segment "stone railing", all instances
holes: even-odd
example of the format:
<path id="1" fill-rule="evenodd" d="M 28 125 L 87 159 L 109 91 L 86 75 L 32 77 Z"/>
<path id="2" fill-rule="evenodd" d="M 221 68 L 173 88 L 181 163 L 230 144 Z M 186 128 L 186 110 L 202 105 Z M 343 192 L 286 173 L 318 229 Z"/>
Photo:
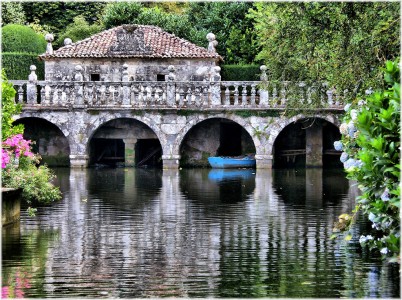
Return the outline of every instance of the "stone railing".
<path id="1" fill-rule="evenodd" d="M 82 76 L 75 77 L 75 81 L 61 81 L 57 82 L 37 81 L 33 67 L 28 81 L 12 81 L 17 92 L 16 97 L 16 103 L 23 103 L 25 107 L 58 108 L 78 107 L 97 108 L 107 107 L 138 108 L 173 108 L 182 109 L 187 108 L 191 109 L 204 108 L 236 108 L 240 109 L 263 108 L 284 108 L 296 102 L 302 105 L 310 104 L 314 101 L 315 105 L 322 108 L 339 108 L 342 104 L 342 97 L 332 90 L 328 90 L 323 86 L 307 86 L 303 83 L 285 82 L 269 82 L 262 76 L 263 81 L 220 81 L 220 75 L 216 81 L 192 81 L 186 82 L 174 81 L 174 76 L 168 77 L 168 81 L 132 81 L 124 80 L 117 82 L 95 81 L 82 81 Z"/>

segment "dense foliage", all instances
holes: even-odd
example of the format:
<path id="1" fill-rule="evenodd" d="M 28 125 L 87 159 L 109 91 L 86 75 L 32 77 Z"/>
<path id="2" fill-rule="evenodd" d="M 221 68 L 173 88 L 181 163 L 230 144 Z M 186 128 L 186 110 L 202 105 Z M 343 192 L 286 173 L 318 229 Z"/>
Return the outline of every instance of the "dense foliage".
<path id="1" fill-rule="evenodd" d="M 218 41 L 217 52 L 224 57 L 226 63 L 249 63 L 253 62 L 258 47 L 256 41 L 251 20 L 246 17 L 248 9 L 252 7 L 252 3 L 230 2 L 191 2 L 186 6 L 173 10 L 167 10 L 162 6 L 151 6 L 136 2 L 119 2 L 108 4 L 103 14 L 102 20 L 105 27 L 109 28 L 123 24 L 138 24 L 155 25 L 162 28 L 166 31 L 188 40 L 200 46 L 206 47 L 208 43 L 205 36 L 210 32 L 214 33 Z"/>
<path id="2" fill-rule="evenodd" d="M 37 74 L 39 79 L 44 79 L 44 63 L 38 60 L 38 54 L 44 53 L 46 49 L 46 42 L 43 35 L 39 35 L 31 28 L 25 25 L 9 24 L 2 28 L 2 66 L 6 71 L 10 79 L 22 80 L 27 79 L 30 72 L 29 68 L 31 64 L 37 66 Z"/>
<path id="3" fill-rule="evenodd" d="M 19 52 L 35 54 L 44 53 L 46 49 L 46 42 L 43 36 L 38 35 L 33 29 L 27 26 L 15 24 L 8 24 L 2 28 L 2 38 L 1 40 L 2 52 Z"/>
<path id="4" fill-rule="evenodd" d="M 327 81 L 341 91 L 345 89 L 352 91 L 360 84 L 362 88 L 375 87 L 381 80 L 381 72 L 378 71 L 387 59 L 394 59 L 400 53 L 400 4 L 396 2 L 311 2 L 285 3 L 256 2 L 249 15 L 254 21 L 259 43 L 263 48 L 256 59 L 262 59 L 268 67 L 271 79 Z"/>
<path id="5" fill-rule="evenodd" d="M 75 17 L 79 16 L 83 16 L 87 22 L 91 25 L 99 20 L 99 15 L 102 13 L 106 3 L 93 1 L 90 2 L 76 1 L 61 2 L 57 1 L 40 1 L 36 2 L 28 1 L 23 1 L 22 4 L 27 22 L 32 23 L 37 23 L 48 28 L 48 31 L 53 33 L 56 37 L 63 32 L 64 32 L 68 25 L 72 24 Z"/>
<path id="6" fill-rule="evenodd" d="M 80 41 L 97 33 L 102 31 L 103 27 L 97 23 L 91 25 L 87 22 L 83 16 L 78 16 L 74 18 L 74 22 L 68 25 L 63 33 L 58 36 L 54 44 L 56 48 L 61 47 L 59 46 L 64 46 L 64 39 L 69 38 L 74 42 Z"/>
<path id="7" fill-rule="evenodd" d="M 261 75 L 260 66 L 258 65 L 222 65 L 221 68 L 221 76 L 223 81 L 256 81 L 260 79 L 260 73 Z"/>
<path id="8" fill-rule="evenodd" d="M 8 82 L 3 69 L 2 74 L 2 151 L 1 155 L 2 173 L 2 186 L 12 188 L 22 188 L 22 197 L 29 204 L 35 201 L 43 203 L 49 203 L 61 198 L 61 191 L 51 183 L 54 176 L 50 170 L 45 166 L 36 167 L 40 159 L 40 155 L 32 153 L 31 148 L 31 142 L 24 139 L 22 134 L 23 130 L 22 125 L 13 127 L 13 116 L 20 112 L 20 107 L 14 103 L 15 90 L 9 82 Z"/>
<path id="9" fill-rule="evenodd" d="M 14 135 L 21 134 L 24 129 L 22 124 L 15 126 L 13 124 L 13 116 L 19 114 L 21 111 L 21 105 L 14 102 L 16 92 L 12 84 L 7 81 L 6 73 L 4 69 L 2 69 L 1 78 L 1 90 L 2 96 L 1 109 L 2 107 L 1 114 L 1 129 L 2 141 L 7 139 Z"/>
<path id="10" fill-rule="evenodd" d="M 9 79 L 16 80 L 27 80 L 30 73 L 30 66 L 33 65 L 37 66 L 36 72 L 39 81 L 44 79 L 44 62 L 39 60 L 37 54 L 23 53 L 2 53 L 2 66 L 6 71 L 8 75 Z"/>
<path id="11" fill-rule="evenodd" d="M 350 179 L 356 180 L 362 193 L 358 200 L 358 204 L 355 212 L 362 210 L 372 224 L 373 232 L 359 238 L 362 246 L 367 245 L 371 250 L 376 249 L 385 257 L 391 256 L 395 258 L 400 255 L 400 218 L 399 214 L 400 204 L 400 138 L 401 134 L 400 103 L 400 70 L 397 62 L 388 61 L 384 70 L 386 86 L 385 90 L 379 90 L 369 95 L 364 99 L 358 99 L 351 104 L 347 105 L 345 109 L 347 113 L 343 123 L 340 128 L 342 135 L 342 141 L 335 142 L 334 147 L 343 151 L 341 159 Z M 347 229 L 353 222 L 353 218 L 345 213 L 337 225 L 338 230 Z"/>

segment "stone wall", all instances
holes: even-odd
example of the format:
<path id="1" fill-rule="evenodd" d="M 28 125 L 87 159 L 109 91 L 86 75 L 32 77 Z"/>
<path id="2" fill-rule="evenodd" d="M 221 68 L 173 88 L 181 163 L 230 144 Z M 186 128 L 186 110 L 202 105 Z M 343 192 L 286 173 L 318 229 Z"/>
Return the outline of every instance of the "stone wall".
<path id="1" fill-rule="evenodd" d="M 158 81 L 158 79 L 169 74 L 168 66 L 172 64 L 175 68 L 176 81 L 190 81 L 209 80 L 211 69 L 216 65 L 214 59 L 137 59 L 133 58 L 121 59 L 53 59 L 45 62 L 45 80 L 50 81 L 73 81 L 76 72 L 74 68 L 78 65 L 82 66 L 84 72 L 82 72 L 84 81 L 112 81 L 117 82 L 122 81 L 123 63 L 128 65 L 128 70 L 129 81 Z M 99 75 L 98 79 L 95 77 Z"/>

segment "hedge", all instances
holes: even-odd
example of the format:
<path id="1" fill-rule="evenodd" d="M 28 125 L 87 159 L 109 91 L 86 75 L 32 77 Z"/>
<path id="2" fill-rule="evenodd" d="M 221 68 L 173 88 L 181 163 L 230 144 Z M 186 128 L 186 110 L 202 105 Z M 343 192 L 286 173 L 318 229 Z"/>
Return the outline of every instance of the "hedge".
<path id="1" fill-rule="evenodd" d="M 2 51 L 9 52 L 41 54 L 45 52 L 47 44 L 44 37 L 38 34 L 31 28 L 27 26 L 20 25 L 14 24 L 10 24 L 2 27 L 2 39 L 1 43 L 2 47 Z"/>
<path id="2" fill-rule="evenodd" d="M 13 80 L 27 80 L 30 73 L 30 68 L 29 70 L 30 65 L 35 65 L 37 68 L 36 73 L 38 77 L 38 80 L 44 80 L 44 62 L 39 60 L 37 54 L 19 53 L 2 53 L 2 68 L 4 68 L 7 75 L 8 79 Z"/>
<path id="3" fill-rule="evenodd" d="M 222 65 L 221 68 L 221 77 L 222 81 L 258 81 L 260 77 L 260 73 L 261 73 L 259 65 Z"/>

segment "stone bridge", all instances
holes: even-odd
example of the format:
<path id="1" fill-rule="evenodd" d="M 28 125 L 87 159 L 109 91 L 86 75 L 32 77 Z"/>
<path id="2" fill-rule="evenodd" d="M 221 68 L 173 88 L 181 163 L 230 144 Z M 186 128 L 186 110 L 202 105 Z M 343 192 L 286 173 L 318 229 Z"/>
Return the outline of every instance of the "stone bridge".
<path id="1" fill-rule="evenodd" d="M 342 96 L 324 86 L 308 86 L 303 83 L 281 82 L 267 82 L 265 72 L 266 68 L 262 67 L 262 81 L 232 82 L 220 80 L 220 76 L 212 81 L 197 81 L 183 82 L 175 81 L 174 68 L 169 69 L 168 81 L 131 81 L 123 76 L 121 82 L 85 82 L 80 80 L 53 82 L 36 80 L 35 68 L 31 66 L 31 74 L 28 81 L 12 81 L 17 92 L 15 102 L 23 104 L 22 112 L 14 122 L 25 124 L 26 137 L 37 141 L 37 151 L 46 159 L 64 156 L 65 163 L 73 167 L 85 167 L 110 159 L 120 160 L 123 165 L 134 166 L 151 154 L 155 145 L 160 148 L 159 159 L 164 168 L 177 168 L 183 165 L 205 166 L 206 156 L 254 154 L 258 168 L 272 168 L 276 156 L 289 162 L 301 155 L 307 167 L 322 166 L 324 155 L 337 155 L 332 145 L 333 141 L 339 138 L 339 117 L 342 113 Z M 318 101 L 319 105 L 302 111 L 297 111 L 297 106 L 288 106 L 296 100 L 301 106 Z"/>

